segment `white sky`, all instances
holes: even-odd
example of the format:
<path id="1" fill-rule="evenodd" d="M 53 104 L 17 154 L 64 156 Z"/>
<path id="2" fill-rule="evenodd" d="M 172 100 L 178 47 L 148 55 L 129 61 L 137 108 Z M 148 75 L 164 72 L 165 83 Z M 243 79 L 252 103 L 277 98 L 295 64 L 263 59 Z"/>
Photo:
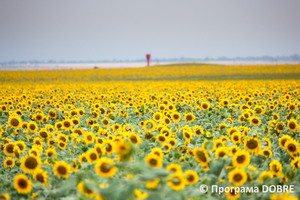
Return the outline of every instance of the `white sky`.
<path id="1" fill-rule="evenodd" d="M 237 0 L 154 0 L 149 1 L 141 0 L 53 0 L 49 1 L 37 0 L 1 0 L 0 5 L 0 62 L 15 60 L 19 61 L 35 59 L 47 61 L 51 59 L 57 60 L 92 60 L 117 59 L 144 59 L 146 53 L 151 53 L 152 58 L 176 58 L 185 57 L 198 58 L 226 56 L 231 57 L 262 56 L 266 55 L 273 56 L 300 54 L 300 0 L 251 0 L 247 1 Z"/>

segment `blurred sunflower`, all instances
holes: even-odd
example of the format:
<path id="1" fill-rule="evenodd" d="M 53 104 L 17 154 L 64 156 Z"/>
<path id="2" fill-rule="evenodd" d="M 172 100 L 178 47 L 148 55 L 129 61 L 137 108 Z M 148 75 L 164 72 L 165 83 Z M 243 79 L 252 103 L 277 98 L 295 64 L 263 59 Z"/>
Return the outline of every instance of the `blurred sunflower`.
<path id="1" fill-rule="evenodd" d="M 21 174 L 17 174 L 14 179 L 14 188 L 16 189 L 18 193 L 27 194 L 31 192 L 32 188 L 32 181 L 28 179 L 26 175 Z"/>
<path id="2" fill-rule="evenodd" d="M 110 177 L 114 176 L 118 168 L 113 165 L 115 164 L 112 159 L 104 157 L 102 157 L 96 162 L 98 163 L 94 166 L 97 174 L 102 177 Z"/>

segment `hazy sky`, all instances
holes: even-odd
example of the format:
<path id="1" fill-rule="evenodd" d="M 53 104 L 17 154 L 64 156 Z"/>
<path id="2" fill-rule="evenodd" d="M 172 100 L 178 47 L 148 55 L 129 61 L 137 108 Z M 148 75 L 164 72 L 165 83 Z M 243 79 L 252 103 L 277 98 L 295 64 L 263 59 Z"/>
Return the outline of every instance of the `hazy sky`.
<path id="1" fill-rule="evenodd" d="M 18 61 L 23 60 L 77 60 L 132 59 L 138 59 L 145 58 L 145 53 L 151 53 L 152 58 L 162 58 L 187 57 L 198 58 L 226 56 L 230 57 L 241 56 L 259 56 L 268 55 L 272 56 L 300 54 L 300 0 L 294 0 L 179 0 L 41 0 L 0 0 L 0 62 L 14 60 Z"/>

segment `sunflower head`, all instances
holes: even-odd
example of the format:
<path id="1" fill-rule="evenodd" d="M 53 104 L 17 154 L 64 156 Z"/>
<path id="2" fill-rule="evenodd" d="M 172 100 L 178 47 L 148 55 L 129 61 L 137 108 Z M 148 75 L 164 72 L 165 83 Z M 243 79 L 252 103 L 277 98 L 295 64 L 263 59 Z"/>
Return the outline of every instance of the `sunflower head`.
<path id="1" fill-rule="evenodd" d="M 14 179 L 14 187 L 17 191 L 18 193 L 27 194 L 31 192 L 32 188 L 32 183 L 27 177 L 27 176 L 22 174 L 18 174 Z"/>
<path id="2" fill-rule="evenodd" d="M 186 184 L 186 180 L 184 176 L 179 173 L 174 173 L 176 174 L 172 174 L 168 176 L 168 178 L 167 185 L 173 190 L 177 191 L 182 190 L 184 189 Z"/>
<path id="3" fill-rule="evenodd" d="M 72 173 L 70 165 L 64 161 L 59 161 L 55 162 L 55 163 L 53 167 L 53 170 L 55 175 L 61 178 L 65 178 L 67 179 L 70 173 Z"/>
<path id="4" fill-rule="evenodd" d="M 97 162 L 96 166 L 95 164 L 95 169 L 97 174 L 102 177 L 110 177 L 114 176 L 117 170 L 117 167 L 113 165 L 115 164 L 112 159 L 104 157 L 101 157 Z"/>
<path id="5" fill-rule="evenodd" d="M 146 155 L 145 160 L 147 165 L 154 168 L 158 168 L 162 167 L 162 158 L 154 154 L 151 154 L 147 156 Z"/>
<path id="6" fill-rule="evenodd" d="M 242 186 L 247 180 L 247 174 L 243 169 L 235 168 L 235 169 L 230 172 L 229 172 L 228 176 L 229 182 L 233 182 L 237 187 Z"/>

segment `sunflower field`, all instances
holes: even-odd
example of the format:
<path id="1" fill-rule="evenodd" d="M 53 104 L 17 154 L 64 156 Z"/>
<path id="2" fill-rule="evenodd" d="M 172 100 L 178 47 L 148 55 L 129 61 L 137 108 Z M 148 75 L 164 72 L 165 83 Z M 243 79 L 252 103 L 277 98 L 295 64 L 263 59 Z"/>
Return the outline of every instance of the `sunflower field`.
<path id="1" fill-rule="evenodd" d="M 174 70 L 173 66 L 135 69 L 44 70 L 36 71 L 1 71 L 0 79 L 0 199 L 57 199 L 136 200 L 161 200 L 266 199 L 279 200 L 283 199 L 296 200 L 300 195 L 300 146 L 299 148 L 300 81 L 296 79 L 284 80 L 244 80 L 202 81 L 201 77 L 207 75 L 219 77 L 223 69 L 224 75 L 271 74 L 300 74 L 300 65 L 278 66 L 253 66 L 233 67 L 227 72 L 224 66 L 195 66 L 191 68 L 179 66 Z M 284 192 L 260 191 L 266 186 L 294 186 L 294 191 L 288 190 Z M 234 189 L 224 192 L 212 192 L 212 186 Z M 242 192 L 236 188 L 252 188 L 261 192 Z M 204 192 L 198 189 L 205 184 L 209 189 Z M 191 76 L 200 76 L 199 80 L 187 80 Z M 141 79 L 132 81 L 126 80 L 133 77 Z"/>

